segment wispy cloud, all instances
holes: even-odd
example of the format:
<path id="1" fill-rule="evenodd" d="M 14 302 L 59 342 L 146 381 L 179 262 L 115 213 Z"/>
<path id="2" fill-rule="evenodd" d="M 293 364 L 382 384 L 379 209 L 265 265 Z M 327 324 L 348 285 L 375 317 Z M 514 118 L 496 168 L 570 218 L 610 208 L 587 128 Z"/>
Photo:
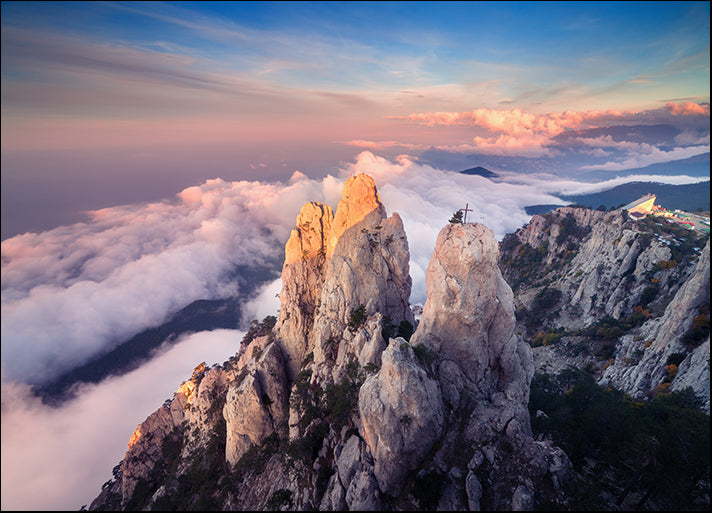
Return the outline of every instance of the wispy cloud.
<path id="1" fill-rule="evenodd" d="M 643 167 L 654 164 L 680 160 L 710 152 L 710 148 L 709 144 L 701 146 L 693 146 L 674 148 L 668 151 L 646 145 L 639 145 L 639 150 L 637 151 L 632 147 L 635 143 L 631 143 L 627 146 L 631 146 L 626 153 L 630 156 L 620 161 L 611 161 L 601 164 L 583 165 L 580 169 L 597 170 L 603 170 L 616 171 Z"/>

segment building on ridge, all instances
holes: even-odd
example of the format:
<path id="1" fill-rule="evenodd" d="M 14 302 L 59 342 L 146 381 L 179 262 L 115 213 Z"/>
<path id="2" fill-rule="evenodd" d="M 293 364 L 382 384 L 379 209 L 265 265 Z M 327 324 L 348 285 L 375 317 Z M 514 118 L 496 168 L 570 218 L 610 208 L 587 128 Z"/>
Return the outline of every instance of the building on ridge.
<path id="1" fill-rule="evenodd" d="M 628 211 L 629 215 L 636 220 L 640 219 L 646 215 L 653 213 L 656 196 L 655 194 L 648 194 L 638 199 L 621 208 Z M 641 214 L 643 216 L 633 216 L 634 213 Z"/>

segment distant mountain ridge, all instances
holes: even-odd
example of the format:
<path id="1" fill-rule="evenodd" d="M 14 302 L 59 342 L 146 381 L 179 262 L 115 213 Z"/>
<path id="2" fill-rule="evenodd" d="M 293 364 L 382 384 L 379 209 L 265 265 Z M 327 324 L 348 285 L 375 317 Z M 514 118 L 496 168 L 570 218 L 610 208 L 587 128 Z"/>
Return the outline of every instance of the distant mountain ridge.
<path id="1" fill-rule="evenodd" d="M 48 384 L 36 387 L 34 391 L 46 404 L 58 404 L 69 398 L 73 386 L 79 383 L 98 383 L 110 376 L 121 375 L 133 370 L 152 358 L 162 345 L 175 343 L 180 335 L 192 332 L 206 331 L 216 329 L 238 329 L 241 318 L 240 300 L 232 299 L 220 300 L 197 300 L 179 311 L 167 322 L 157 327 L 146 329 L 107 353 L 62 375 L 57 379 Z"/>
<path id="2" fill-rule="evenodd" d="M 649 182 L 632 182 L 624 184 L 604 192 L 582 195 L 561 196 L 562 199 L 592 208 L 596 208 L 601 205 L 607 208 L 614 208 L 632 201 L 650 192 L 658 197 L 655 203 L 669 209 L 678 209 L 693 212 L 699 209 L 706 211 L 710 209 L 710 180 L 693 184 L 677 185 Z"/>
<path id="3" fill-rule="evenodd" d="M 98 383 L 108 377 L 122 375 L 139 367 L 155 356 L 163 347 L 172 345 L 178 341 L 181 335 L 218 329 L 240 329 L 242 321 L 242 307 L 257 290 L 258 286 L 275 278 L 274 262 L 264 262 L 262 267 L 237 266 L 231 279 L 238 281 L 241 296 L 222 299 L 201 299 L 194 301 L 173 314 L 165 323 L 144 330 L 127 340 L 121 342 L 113 349 L 92 359 L 86 363 L 70 370 L 47 383 L 35 386 L 32 391 L 47 404 L 57 405 L 72 397 L 72 386 L 81 383 Z"/>
<path id="4" fill-rule="evenodd" d="M 577 195 L 559 195 L 562 200 L 589 208 L 596 209 L 602 206 L 608 209 L 620 207 L 651 192 L 657 196 L 656 204 L 671 210 L 679 209 L 684 211 L 695 212 L 699 210 L 710 211 L 710 181 L 692 184 L 677 185 L 652 182 L 632 182 L 620 185 L 606 191 L 596 193 Z M 526 214 L 532 215 L 550 212 L 561 206 L 552 204 L 525 206 Z"/>
<path id="5" fill-rule="evenodd" d="M 472 175 L 477 175 L 482 176 L 486 178 L 495 178 L 499 176 L 497 174 L 481 166 L 478 166 L 471 168 L 460 171 L 461 174 Z"/>

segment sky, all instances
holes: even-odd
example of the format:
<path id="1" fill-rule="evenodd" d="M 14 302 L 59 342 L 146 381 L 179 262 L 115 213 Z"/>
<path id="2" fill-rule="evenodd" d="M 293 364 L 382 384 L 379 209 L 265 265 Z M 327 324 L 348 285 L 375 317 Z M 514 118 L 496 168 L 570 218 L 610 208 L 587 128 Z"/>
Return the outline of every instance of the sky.
<path id="1" fill-rule="evenodd" d="M 515 162 L 519 172 L 543 169 L 571 174 L 584 168 L 617 171 L 709 152 L 709 2 L 2 2 L 2 240 L 24 231 L 39 231 L 82 220 L 82 211 L 171 197 L 184 188 L 212 178 L 286 180 L 295 169 L 315 178 L 326 176 L 365 148 L 393 158 L 401 153 L 419 155 L 433 148 L 457 157 L 451 166 L 466 164 L 465 156 L 479 155 L 483 163 L 503 163 L 494 156 L 540 160 Z M 663 123 L 678 127 L 668 140 L 604 140 L 605 133 L 579 141 L 560 140 L 574 131 L 608 126 Z"/>
<path id="2" fill-rule="evenodd" d="M 2 179 L 2 509 L 76 509 L 94 499 L 122 456 L 132 430 L 178 388 L 199 362 L 220 363 L 237 351 L 242 332 L 225 330 L 195 334 L 133 373 L 83 389 L 76 399 L 58 408 L 45 407 L 28 393 L 28 385 L 42 383 L 103 353 L 142 330 L 157 325 L 194 300 L 244 295 L 234 270 L 278 265 L 301 204 L 319 200 L 336 208 L 346 178 L 361 171 L 373 176 L 387 211 L 402 216 L 411 254 L 412 304 L 425 302 L 425 273 L 438 233 L 456 209 L 469 205 L 471 219 L 491 227 L 498 239 L 527 223 L 526 205 L 565 204 L 556 195 L 598 192 L 632 180 L 682 184 L 709 180 L 709 2 L 3 2 L 1 15 Z M 244 321 L 277 314 L 280 280 L 266 283 L 245 307 Z M 457 173 L 479 164 L 497 173 L 495 180 Z M 144 402 L 134 399 L 148 389 Z"/>

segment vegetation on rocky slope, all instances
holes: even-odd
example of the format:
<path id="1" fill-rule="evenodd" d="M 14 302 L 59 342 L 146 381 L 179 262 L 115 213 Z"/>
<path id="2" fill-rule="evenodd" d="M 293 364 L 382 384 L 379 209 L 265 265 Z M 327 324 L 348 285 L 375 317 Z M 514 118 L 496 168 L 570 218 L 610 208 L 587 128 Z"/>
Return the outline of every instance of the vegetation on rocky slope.
<path id="1" fill-rule="evenodd" d="M 569 486 L 570 509 L 579 510 L 645 509 L 662 510 L 709 510 L 710 456 L 710 417 L 700 411 L 701 401 L 689 390 L 662 395 L 649 402 L 637 401 L 621 391 L 597 385 L 590 375 L 573 367 L 554 376 L 538 374 L 533 378 L 529 407 L 535 436 L 550 438 L 568 454 L 576 471 L 576 476 Z"/>

